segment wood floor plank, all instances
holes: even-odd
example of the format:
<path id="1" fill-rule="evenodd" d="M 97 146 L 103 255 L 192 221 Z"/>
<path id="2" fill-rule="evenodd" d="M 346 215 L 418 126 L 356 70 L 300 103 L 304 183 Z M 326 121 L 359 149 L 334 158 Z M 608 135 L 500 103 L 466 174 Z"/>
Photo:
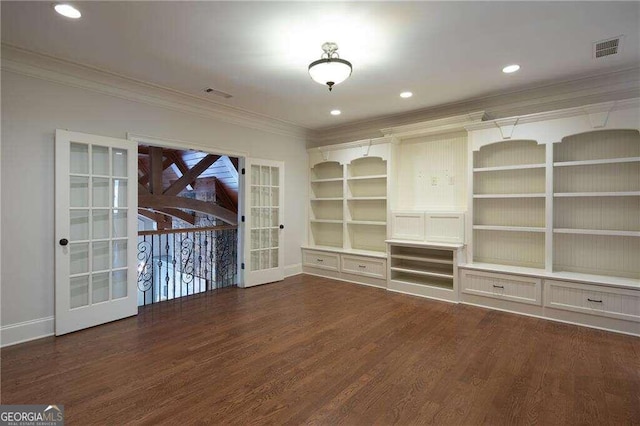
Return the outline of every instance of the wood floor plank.
<path id="1" fill-rule="evenodd" d="M 427 300 L 313 276 L 299 275 L 278 283 L 247 289 L 229 288 L 141 308 L 138 316 L 56 338 L 46 338 L 0 350 L 1 370 L 0 399 L 3 404 L 64 403 L 67 424 L 308 424 L 316 425 L 513 424 L 640 424 L 640 338 L 632 337 L 474 307 Z"/>

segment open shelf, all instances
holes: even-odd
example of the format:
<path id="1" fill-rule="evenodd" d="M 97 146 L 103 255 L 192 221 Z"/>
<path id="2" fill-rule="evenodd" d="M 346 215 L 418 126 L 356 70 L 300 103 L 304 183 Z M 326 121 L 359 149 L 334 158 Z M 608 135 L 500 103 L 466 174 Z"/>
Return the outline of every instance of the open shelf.
<path id="1" fill-rule="evenodd" d="M 323 181 L 342 180 L 344 173 L 343 167 L 340 163 L 336 162 L 329 161 L 321 163 L 315 165 L 311 170 L 310 178 L 311 182 L 316 181 Z"/>
<path id="2" fill-rule="evenodd" d="M 398 285 L 389 288 L 419 295 L 429 295 L 437 297 L 442 295 L 427 293 L 411 285 L 417 285 L 421 287 L 435 287 L 441 289 L 453 290 L 455 278 L 455 248 L 449 249 L 437 249 L 432 247 L 409 245 L 390 242 L 390 253 L 389 257 L 390 267 L 390 281 L 407 285 Z M 452 296 L 446 296 L 450 301 Z"/>
<path id="3" fill-rule="evenodd" d="M 410 269 L 398 267 L 390 267 L 391 271 L 400 272 L 407 275 L 415 275 L 419 276 L 432 277 L 446 279 L 453 279 L 453 273 L 449 274 L 432 272 L 430 271 L 414 269 Z"/>
<path id="4" fill-rule="evenodd" d="M 309 182 L 314 183 L 318 183 L 337 182 L 342 182 L 343 180 L 343 178 L 341 177 L 339 178 L 335 178 L 317 179 L 313 179 Z"/>
<path id="5" fill-rule="evenodd" d="M 413 261 L 420 262 L 433 263 L 437 263 L 451 265 L 453 264 L 453 260 L 448 258 L 440 257 L 416 256 L 407 255 L 399 254 L 392 254 L 389 256 L 393 259 L 397 259 Z"/>
<path id="6" fill-rule="evenodd" d="M 579 192 L 557 193 L 553 193 L 554 197 L 631 197 L 640 196 L 640 191 L 616 191 L 612 192 Z"/>
<path id="7" fill-rule="evenodd" d="M 380 175 L 370 175 L 360 176 L 350 177 L 346 179 L 350 181 L 358 180 L 362 180 L 381 179 L 385 179 L 385 181 L 387 177 L 384 173 Z"/>
<path id="8" fill-rule="evenodd" d="M 519 232 L 545 232 L 545 227 L 533 227 L 511 226 L 506 226 L 484 225 L 474 225 L 472 229 L 481 230 L 492 230 L 496 231 Z"/>
<path id="9" fill-rule="evenodd" d="M 478 195 L 487 194 L 518 194 L 541 193 L 545 192 L 545 168 L 536 168 L 510 169 L 491 171 L 481 173 L 474 173 L 474 194 Z"/>
<path id="10" fill-rule="evenodd" d="M 539 227 L 545 227 L 545 199 L 540 197 L 534 198 L 511 198 L 489 199 L 485 198 L 475 199 L 473 203 L 473 215 L 474 225 L 485 226 Z"/>
<path id="11" fill-rule="evenodd" d="M 479 199 L 486 198 L 490 199 L 509 198 L 542 198 L 546 197 L 544 193 L 522 193 L 518 194 L 474 194 L 473 197 Z"/>
<path id="12" fill-rule="evenodd" d="M 347 221 L 347 224 L 363 225 L 382 226 L 386 226 L 386 222 L 384 221 L 368 221 L 350 220 L 352 221 Z"/>
<path id="13" fill-rule="evenodd" d="M 591 229 L 583 229 L 561 228 L 554 228 L 553 233 L 568 234 L 598 235 L 607 236 L 619 236 L 636 237 L 640 237 L 640 231 L 627 231 L 613 230 Z"/>
<path id="14" fill-rule="evenodd" d="M 635 236 L 603 235 L 597 234 L 567 233 L 554 233 L 554 251 L 553 270 L 557 272 L 561 271 L 640 279 L 640 262 L 638 262 L 638 253 L 640 253 L 640 239 Z"/>
<path id="15" fill-rule="evenodd" d="M 476 173 L 488 172 L 501 171 L 513 170 L 534 169 L 542 169 L 546 168 L 546 163 L 541 163 L 539 164 L 526 164 L 512 165 L 492 167 L 482 167 L 472 169 Z"/>
<path id="16" fill-rule="evenodd" d="M 566 161 L 554 162 L 554 167 L 565 167 L 580 166 L 591 165 L 610 164 L 629 163 L 640 162 L 640 157 L 624 157 L 622 158 L 598 159 L 594 160 Z"/>
<path id="17" fill-rule="evenodd" d="M 506 143 L 496 143 L 482 147 L 480 150 L 474 153 L 474 169 L 482 168 L 512 166 L 516 166 L 539 165 L 545 163 L 545 145 L 538 145 L 536 141 L 528 140 L 512 140 Z"/>
<path id="18" fill-rule="evenodd" d="M 360 197 L 350 197 L 346 199 L 349 201 L 361 201 L 380 200 L 385 200 L 387 199 L 386 196 L 362 196 Z"/>

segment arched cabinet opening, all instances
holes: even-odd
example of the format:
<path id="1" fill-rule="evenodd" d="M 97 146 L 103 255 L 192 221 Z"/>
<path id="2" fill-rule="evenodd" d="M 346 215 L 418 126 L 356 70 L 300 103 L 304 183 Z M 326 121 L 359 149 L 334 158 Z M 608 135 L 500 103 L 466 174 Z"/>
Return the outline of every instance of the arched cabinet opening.
<path id="1" fill-rule="evenodd" d="M 535 268 L 545 268 L 545 187 L 546 147 L 532 140 L 514 140 L 485 145 L 473 154 L 473 214 L 474 262 L 508 265 Z"/>
<path id="2" fill-rule="evenodd" d="M 560 143 L 554 144 L 553 183 L 554 198 L 553 225 L 553 270 L 633 278 L 640 277 L 640 177 L 640 133 L 636 130 L 602 130 L 564 137 Z"/>

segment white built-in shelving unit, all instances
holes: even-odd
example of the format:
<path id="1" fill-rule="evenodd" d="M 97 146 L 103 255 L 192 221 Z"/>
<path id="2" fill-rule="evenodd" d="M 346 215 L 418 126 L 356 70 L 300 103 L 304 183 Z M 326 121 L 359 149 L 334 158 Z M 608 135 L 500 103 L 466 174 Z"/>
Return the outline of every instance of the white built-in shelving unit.
<path id="1" fill-rule="evenodd" d="M 545 258 L 545 176 L 546 162 L 545 146 L 530 140 L 515 140 L 507 142 L 487 145 L 473 153 L 473 232 L 475 244 L 474 261 L 535 268 L 544 268 Z"/>
<path id="2" fill-rule="evenodd" d="M 553 270 L 634 278 L 640 277 L 640 182 L 640 133 L 636 130 L 603 130 L 566 137 L 559 143 L 553 145 L 553 175 L 554 183 Z"/>
<path id="3" fill-rule="evenodd" d="M 338 278 L 363 279 L 366 284 L 386 286 L 386 248 L 388 212 L 387 204 L 388 184 L 391 150 L 389 140 L 382 138 L 375 140 L 368 140 L 309 150 L 310 161 L 309 242 L 303 249 L 303 266 L 306 272 L 328 274 Z M 335 268 L 327 270 L 326 264 L 336 264 Z"/>
<path id="4" fill-rule="evenodd" d="M 388 290 L 450 301 L 457 301 L 457 263 L 458 251 L 464 246 L 461 244 L 445 244 L 418 242 L 409 242 L 401 240 L 388 240 L 389 250 L 389 277 Z"/>
<path id="5" fill-rule="evenodd" d="M 640 194 L 640 161 L 639 100 L 631 99 L 602 104 L 484 122 L 468 126 L 470 142 L 469 185 L 472 189 L 467 227 L 471 237 L 467 242 L 467 263 L 460 265 L 461 301 L 501 309 L 640 335 Z"/>
<path id="6" fill-rule="evenodd" d="M 381 130 L 386 138 L 310 149 L 309 243 L 302 248 L 304 272 L 386 288 L 391 291 L 449 301 L 472 304 L 545 318 L 640 335 L 640 99 L 632 99 L 522 116 L 483 121 L 483 112 Z"/>

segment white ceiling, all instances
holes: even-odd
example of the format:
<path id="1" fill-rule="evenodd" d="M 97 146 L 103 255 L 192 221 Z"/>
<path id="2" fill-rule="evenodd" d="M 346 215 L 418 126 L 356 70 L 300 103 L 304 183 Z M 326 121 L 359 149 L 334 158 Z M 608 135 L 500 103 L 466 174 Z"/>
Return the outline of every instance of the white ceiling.
<path id="1" fill-rule="evenodd" d="M 70 20 L 54 13 L 51 2 L 2 2 L 2 42 L 100 68 L 313 129 L 328 128 L 353 121 L 392 114 L 589 75 L 636 67 L 640 65 L 640 2 L 224 2 L 73 2 L 84 15 L 80 20 Z M 309 78 L 306 66 L 321 55 L 320 45 L 327 40 L 339 43 L 341 57 L 353 63 L 353 76 L 330 92 Z M 592 59 L 592 42 L 624 34 L 623 52 L 611 58 Z M 228 100 L 203 93 L 208 86 L 234 95 Z M 502 66 L 516 62 L 523 68 L 517 73 L 508 76 L 501 72 Z M 402 99 L 397 95 L 406 89 L 415 93 L 411 99 Z M 334 107 L 343 110 L 338 118 L 328 113 Z"/>

